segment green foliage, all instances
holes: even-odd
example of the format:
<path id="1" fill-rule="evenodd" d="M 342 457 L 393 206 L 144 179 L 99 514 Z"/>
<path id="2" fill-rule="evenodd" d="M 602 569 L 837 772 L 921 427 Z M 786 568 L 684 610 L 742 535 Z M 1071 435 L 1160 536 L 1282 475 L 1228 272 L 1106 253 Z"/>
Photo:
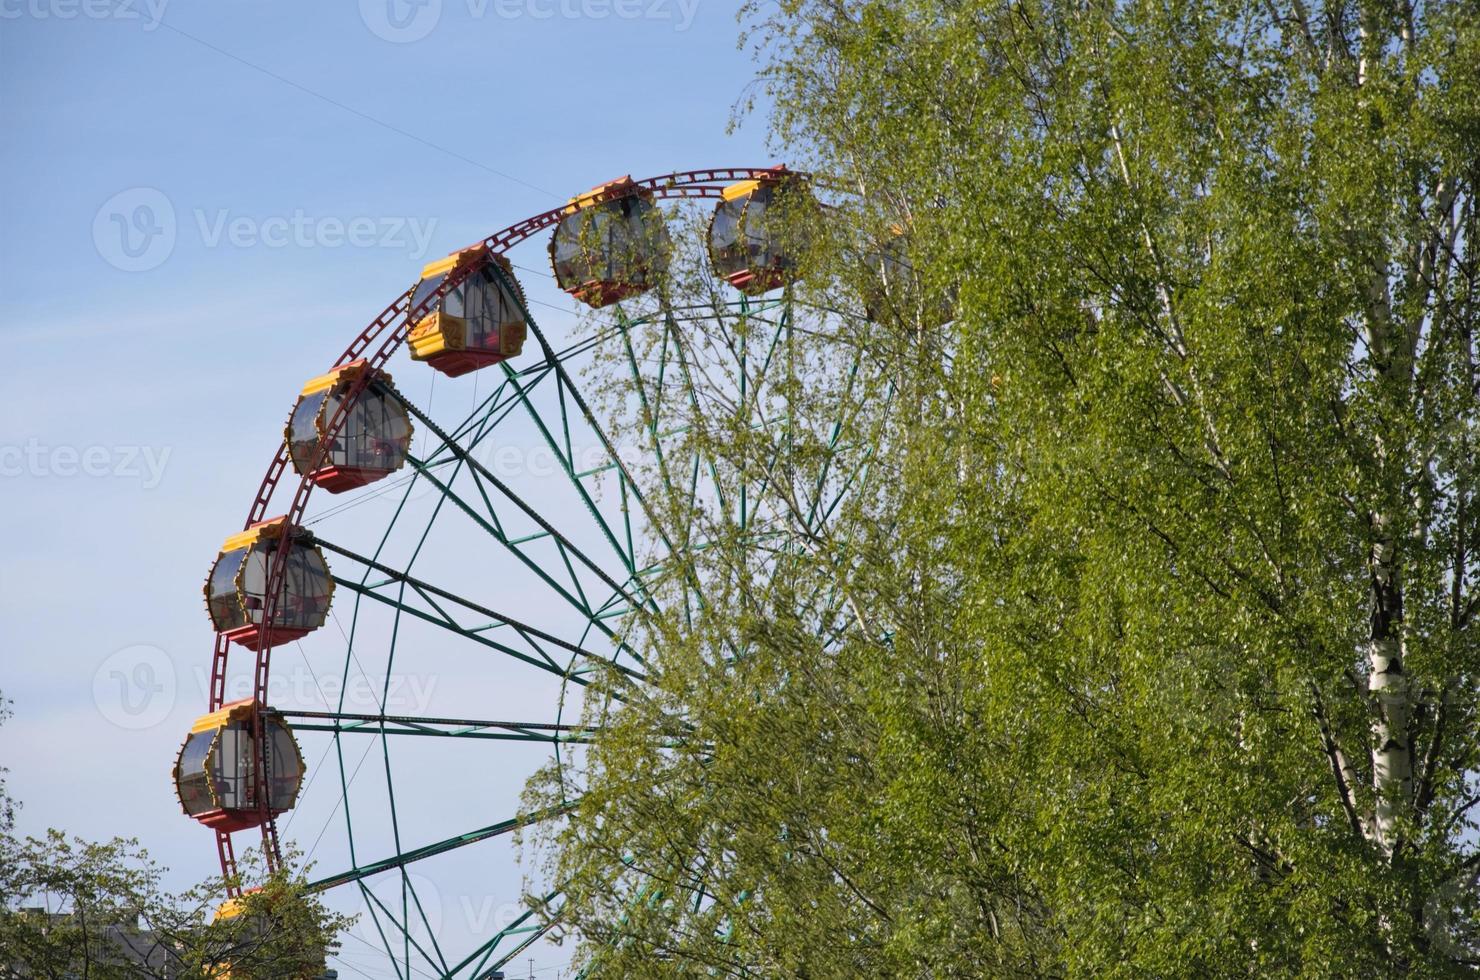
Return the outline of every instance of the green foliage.
<path id="1" fill-rule="evenodd" d="M 1456 976 L 1480 966 L 1475 807 L 1480 729 L 1476 480 L 1480 83 L 1480 9 L 1471 3 L 1178 0 L 1164 4 L 787 0 L 749 12 L 779 145 L 833 182 L 832 238 L 813 259 L 803 297 L 823 308 L 858 310 L 871 264 L 857 259 L 902 228 L 914 277 L 903 303 L 869 305 L 875 321 L 813 332 L 766 416 L 733 399 L 695 400 L 682 421 L 722 487 L 765 486 L 781 501 L 769 538 L 707 510 L 703 544 L 663 580 L 708 600 L 671 602 L 643 628 L 654 690 L 625 692 L 584 770 L 579 818 L 555 837 L 554 872 L 572 885 L 565 918 L 586 937 L 585 962 L 599 975 L 910 976 Z M 836 418 L 869 474 L 825 522 L 784 504 L 835 449 L 815 435 Z M 657 482 L 674 528 L 693 524 L 693 505 Z M 854 357 L 870 365 L 865 385 L 838 383 Z M 635 367 L 630 397 L 654 379 Z"/>
<path id="2" fill-rule="evenodd" d="M 0 834 L 9 834 L 14 825 L 16 802 L 9 796 L 4 778 L 0 778 Z M 0 696 L 0 725 L 11 716 L 10 701 Z M 5 767 L 0 767 L 0 777 L 9 770 Z"/>
<path id="3" fill-rule="evenodd" d="M 179 894 L 163 889 L 162 870 L 135 840 L 119 839 L 95 844 L 51 829 L 44 838 L 16 838 L 8 821 L 0 826 L 0 977 L 106 980 L 225 980 L 310 980 L 323 974 L 326 952 L 352 919 L 330 912 L 315 895 L 305 892 L 303 873 L 266 870 L 258 854 L 243 855 L 244 876 L 231 883 L 244 891 L 232 914 L 222 914 L 223 881 L 216 879 Z M 10 802 L 0 786 L 0 815 L 8 815 Z M 288 854 L 285 866 L 295 867 L 297 854 Z"/>
<path id="4" fill-rule="evenodd" d="M 240 883 L 248 889 L 236 914 L 220 916 L 221 882 L 213 881 L 176 895 L 162 888 L 162 870 L 135 841 L 120 839 L 95 844 L 52 830 L 44 838 L 0 839 L 0 975 L 19 978 L 218 978 L 229 975 L 234 980 L 279 980 L 322 975 L 327 947 L 349 920 L 328 911 L 316 898 L 303 892 L 303 881 L 284 872 L 254 872 Z M 248 867 L 260 866 L 248 856 Z"/>

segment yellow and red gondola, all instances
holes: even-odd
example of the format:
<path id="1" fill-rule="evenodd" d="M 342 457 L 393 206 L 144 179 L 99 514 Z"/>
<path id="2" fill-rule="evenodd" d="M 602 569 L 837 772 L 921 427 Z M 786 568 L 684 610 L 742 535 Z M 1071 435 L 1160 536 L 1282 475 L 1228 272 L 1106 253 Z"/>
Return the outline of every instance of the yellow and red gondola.
<path id="1" fill-rule="evenodd" d="M 751 178 L 726 187 L 709 223 L 708 244 L 712 268 L 731 285 L 747 295 L 759 295 L 795 281 L 818 208 L 803 177 L 783 166 L 754 171 Z"/>
<path id="2" fill-rule="evenodd" d="M 655 203 L 653 192 L 624 176 L 570 199 L 561 216 L 549 246 L 550 261 L 559 287 L 592 308 L 600 308 L 652 289 L 667 270 L 671 246 L 664 215 Z"/>
<path id="3" fill-rule="evenodd" d="M 864 256 L 867 272 L 863 294 L 865 311 L 872 322 L 895 323 L 919 318 L 934 327 L 954 321 L 957 292 L 954 287 L 932 297 L 914 264 L 910 233 L 903 225 L 892 224 L 881 242 Z"/>
<path id="4" fill-rule="evenodd" d="M 173 773 L 178 798 L 185 814 L 213 829 L 230 832 L 257 826 L 293 807 L 302 783 L 305 766 L 297 742 L 283 717 L 274 709 L 257 706 L 251 698 L 230 703 L 196 720 L 179 751 Z"/>
<path id="5" fill-rule="evenodd" d="M 480 244 L 425 265 L 410 302 L 413 309 L 421 305 L 452 273 L 467 270 L 467 275 L 443 295 L 434 309 L 415 324 L 407 337 L 412 357 L 453 378 L 518 355 L 522 350 L 528 328 L 523 291 L 508 260 Z"/>
<path id="6" fill-rule="evenodd" d="M 314 379 L 304 386 L 286 427 L 285 436 L 293 469 L 330 493 L 339 493 L 377 481 L 400 469 L 406 461 L 413 431 L 408 411 L 395 392 L 390 376 L 384 372 L 371 372 L 366 362 L 361 358 Z M 348 408 L 346 416 L 321 460 L 318 456 L 320 442 L 351 391 L 367 374 L 373 375 Z"/>
<path id="7" fill-rule="evenodd" d="M 261 522 L 225 540 L 204 586 L 208 611 L 215 629 L 229 640 L 255 651 L 266 642 L 263 618 L 265 599 L 274 564 L 289 531 L 285 517 Z M 334 586 L 324 557 L 317 545 L 296 541 L 288 551 L 274 610 L 270 643 L 274 646 L 298 639 L 325 624 Z"/>

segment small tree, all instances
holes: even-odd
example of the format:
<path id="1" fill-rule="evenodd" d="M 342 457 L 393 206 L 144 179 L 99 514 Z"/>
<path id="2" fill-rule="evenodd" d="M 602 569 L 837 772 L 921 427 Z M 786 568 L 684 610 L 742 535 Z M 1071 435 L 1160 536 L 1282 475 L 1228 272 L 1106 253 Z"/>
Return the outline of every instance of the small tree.
<path id="1" fill-rule="evenodd" d="M 228 968 L 233 980 L 305 980 L 323 973 L 325 957 L 337 934 L 352 921 L 328 910 L 316 896 L 305 891 L 302 873 L 265 870 L 259 855 L 244 854 L 243 897 L 222 915 L 223 882 L 217 878 L 177 895 L 162 888 L 163 871 L 135 840 L 120 839 L 94 844 L 51 829 L 43 838 L 16 838 L 12 829 L 13 805 L 0 787 L 0 977 L 99 980 L 218 980 Z M 295 855 L 289 854 L 286 866 L 296 866 Z"/>

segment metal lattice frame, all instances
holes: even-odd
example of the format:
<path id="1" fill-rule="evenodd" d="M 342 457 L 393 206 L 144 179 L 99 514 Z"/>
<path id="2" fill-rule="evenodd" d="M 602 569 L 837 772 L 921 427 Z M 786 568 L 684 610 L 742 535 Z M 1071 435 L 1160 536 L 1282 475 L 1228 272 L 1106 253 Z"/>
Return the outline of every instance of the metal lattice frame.
<path id="1" fill-rule="evenodd" d="M 696 408 L 695 383 L 674 320 L 686 316 L 734 316 L 771 328 L 760 358 L 739 349 L 741 401 L 794 339 L 791 291 L 771 300 L 741 299 L 723 309 L 660 310 L 664 335 L 654 378 L 647 383 L 631 338 L 634 330 L 657 319 L 629 319 L 615 306 L 611 324 L 558 351 L 524 309 L 539 357 L 498 364 L 496 387 L 449 431 L 393 388 L 380 389 L 401 401 L 432 442 L 411 458 L 400 501 L 370 555 L 302 530 L 297 543 L 314 543 L 331 556 L 335 585 L 354 597 L 337 711 L 283 711 L 295 732 L 327 734 L 337 759 L 351 867 L 313 880 L 314 890 L 356 884 L 363 895 L 374 925 L 401 978 L 433 971 L 432 975 L 480 977 L 496 969 L 533 944 L 559 915 L 559 891 L 541 896 L 534 906 L 455 963 L 445 956 L 433 934 L 425 945 L 411 936 L 417 920 L 431 933 L 425 910 L 406 873 L 407 866 L 568 812 L 575 800 L 537 813 L 515 814 L 443 840 L 404 846 L 395 813 L 390 746 L 392 737 L 475 739 L 548 745 L 559 763 L 563 746 L 588 743 L 601 732 L 563 721 L 564 696 L 555 718 L 516 721 L 393 715 L 380 713 L 346 712 L 344 698 L 363 608 L 388 607 L 396 623 L 428 623 L 472 646 L 584 688 L 598 669 L 636 686 L 645 681 L 643 657 L 625 641 L 623 622 L 659 609 L 648 583 L 665 562 L 645 559 L 640 549 L 651 544 L 663 555 L 698 546 L 688 528 L 670 537 L 583 394 L 571 366 L 601 345 L 619 345 L 638 394 L 640 413 L 665 492 L 696 498 L 707 474 L 725 510 L 745 528 L 767 487 L 742 485 L 734 499 L 726 499 L 712 459 L 674 458 L 664 426 L 663 388 L 675 384 Z M 479 602 L 412 574 L 442 509 L 449 504 L 569 607 L 582 630 L 573 642 L 505 610 Z M 535 427 L 581 502 L 601 544 L 600 554 L 576 540 L 480 462 L 475 454 L 502 422 L 519 413 Z M 413 309 L 410 291 L 393 302 L 345 348 L 334 367 L 364 358 L 370 367 L 343 397 L 306 472 L 317 470 L 357 400 L 406 339 L 408 331 L 468 275 L 465 268 L 453 272 Z M 390 797 L 394 853 L 363 860 L 357 855 L 344 744 L 366 734 L 380 741 Z M 724 168 L 671 174 L 636 182 L 659 197 L 719 198 L 723 187 L 765 168 Z M 266 637 L 253 663 L 253 696 L 258 707 L 266 707 L 275 617 L 285 553 L 296 542 L 286 537 L 265 589 L 262 630 Z M 408 560 L 393 566 L 382 555 L 419 482 L 439 495 Z M 482 241 L 497 255 L 555 224 L 565 211 L 564 205 L 510 226 Z M 269 465 L 243 526 L 265 520 L 290 464 L 285 444 Z M 806 520 L 826 524 L 863 468 L 849 474 L 832 496 L 823 493 L 830 471 L 824 466 Z M 225 700 L 229 644 L 218 634 L 212 661 L 209 708 L 216 711 Z M 366 878 L 395 871 L 402 875 L 401 909 L 394 910 L 367 888 Z M 287 526 L 301 529 L 314 484 L 306 477 L 293 484 Z M 573 429 L 597 442 L 605 458 L 595 468 L 578 469 Z M 271 867 L 281 861 L 276 820 L 263 812 L 263 851 Z M 222 874 L 234 882 L 237 870 L 231 834 L 216 832 Z M 615 480 L 615 514 L 588 485 L 597 478 Z M 697 581 L 683 590 L 685 609 L 704 601 Z M 395 654 L 394 630 L 386 664 L 387 684 Z M 511 529 L 517 520 L 537 528 L 523 535 Z M 259 751 L 257 778 L 265 778 Z M 835 446 L 842 422 L 832 427 Z"/>

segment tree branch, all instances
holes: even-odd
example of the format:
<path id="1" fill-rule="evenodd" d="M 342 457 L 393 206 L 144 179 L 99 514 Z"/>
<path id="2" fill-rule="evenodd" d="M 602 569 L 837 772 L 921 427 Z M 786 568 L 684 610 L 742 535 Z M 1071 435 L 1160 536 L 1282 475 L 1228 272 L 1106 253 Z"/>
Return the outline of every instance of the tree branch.
<path id="1" fill-rule="evenodd" d="M 1312 700 L 1312 710 L 1319 727 L 1323 748 L 1328 760 L 1336 787 L 1339 801 L 1348 818 L 1351 829 L 1361 839 L 1371 841 L 1370 824 L 1359 815 L 1353 792 L 1356 776 L 1335 738 L 1318 686 L 1312 680 L 1308 685 Z"/>

